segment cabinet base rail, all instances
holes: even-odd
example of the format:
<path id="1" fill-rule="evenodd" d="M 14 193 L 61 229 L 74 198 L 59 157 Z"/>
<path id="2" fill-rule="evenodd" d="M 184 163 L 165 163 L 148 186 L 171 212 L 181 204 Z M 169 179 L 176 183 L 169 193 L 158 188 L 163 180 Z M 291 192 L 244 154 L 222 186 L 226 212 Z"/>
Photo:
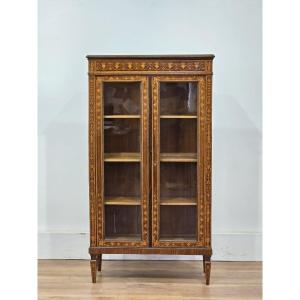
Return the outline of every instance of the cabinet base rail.
<path id="1" fill-rule="evenodd" d="M 210 248 L 164 248 L 142 247 L 138 248 L 118 247 L 90 247 L 89 252 L 91 256 L 90 264 L 91 270 L 92 282 L 96 284 L 97 274 L 97 270 L 101 272 L 102 260 L 102 254 L 142 254 L 181 255 L 203 255 L 203 271 L 205 275 L 205 279 L 206 285 L 210 284 L 211 261 L 212 249 Z"/>
<path id="2" fill-rule="evenodd" d="M 205 255 L 212 256 L 212 249 L 208 247 L 202 248 L 198 247 L 192 248 L 174 247 L 170 248 L 164 247 L 89 247 L 89 254 L 93 255 L 102 254 L 151 254 L 174 255 Z"/>

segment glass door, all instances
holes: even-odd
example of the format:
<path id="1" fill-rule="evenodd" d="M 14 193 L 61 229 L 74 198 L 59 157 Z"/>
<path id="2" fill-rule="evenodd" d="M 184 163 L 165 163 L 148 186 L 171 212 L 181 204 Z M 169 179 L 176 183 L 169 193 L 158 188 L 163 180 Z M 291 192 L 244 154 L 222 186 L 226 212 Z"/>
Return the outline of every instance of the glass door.
<path id="1" fill-rule="evenodd" d="M 98 219 L 99 245 L 108 246 L 146 246 L 148 242 L 148 129 L 148 85 L 146 77 L 138 76 L 110 76 L 97 78 L 99 98 L 97 119 L 99 126 L 100 142 L 98 146 L 100 161 L 98 162 L 99 170 L 98 184 L 99 188 L 99 207 L 98 211 L 100 215 Z"/>
<path id="2" fill-rule="evenodd" d="M 153 232 L 152 237 L 153 246 L 202 246 L 204 233 L 203 190 L 201 185 L 202 171 L 201 157 L 202 153 L 200 148 L 203 128 L 201 121 L 203 113 L 205 97 L 205 77 L 197 76 L 157 76 L 152 79 L 153 107 L 153 168 L 152 179 L 153 195 L 152 216 L 153 220 L 152 227 Z"/>

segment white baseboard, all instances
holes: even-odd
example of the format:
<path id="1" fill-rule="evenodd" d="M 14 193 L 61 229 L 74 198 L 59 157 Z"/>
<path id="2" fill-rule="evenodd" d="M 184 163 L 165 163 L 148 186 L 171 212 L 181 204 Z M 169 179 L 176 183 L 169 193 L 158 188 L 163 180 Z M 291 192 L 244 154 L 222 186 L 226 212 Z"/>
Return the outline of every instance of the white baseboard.
<path id="1" fill-rule="evenodd" d="M 212 243 L 213 241 L 213 260 L 228 261 L 262 261 L 262 234 L 255 232 L 252 233 L 217 233 L 213 234 Z M 89 234 L 87 233 L 41 232 L 43 233 L 39 233 L 38 246 L 38 257 L 41 259 L 89 259 L 88 251 L 89 241 Z M 202 256 L 192 256 L 180 255 L 176 256 L 166 255 L 124 255 L 114 254 L 112 255 L 103 255 L 103 259 L 125 259 L 160 260 L 170 260 L 174 259 L 179 260 L 201 260 Z"/>

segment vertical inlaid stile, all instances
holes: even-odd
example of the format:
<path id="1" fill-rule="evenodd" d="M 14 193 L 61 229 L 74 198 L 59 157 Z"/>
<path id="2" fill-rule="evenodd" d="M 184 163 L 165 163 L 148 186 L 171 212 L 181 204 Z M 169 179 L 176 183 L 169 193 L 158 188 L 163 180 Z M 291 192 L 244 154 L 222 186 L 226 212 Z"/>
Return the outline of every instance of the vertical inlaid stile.
<path id="1" fill-rule="evenodd" d="M 149 192 L 148 161 L 149 160 L 148 155 L 148 142 L 149 138 L 148 133 L 148 114 L 149 116 L 148 107 L 148 81 L 146 77 L 143 77 L 141 84 L 141 101 L 142 121 L 142 125 L 141 123 L 142 128 L 141 132 L 142 132 L 141 136 L 142 140 L 141 144 L 142 160 L 141 171 L 142 169 L 142 229 L 142 245 L 144 246 L 148 245 L 148 233 L 149 223 L 148 216 Z"/>
<path id="2" fill-rule="evenodd" d="M 206 170 L 205 179 L 206 183 L 205 187 L 206 195 L 205 194 L 206 200 L 206 215 L 207 237 L 206 245 L 211 247 L 211 187 L 212 181 L 211 183 L 212 161 L 212 111 L 211 113 L 212 107 L 212 76 L 208 74 L 206 81 L 207 86 L 206 87 L 207 94 L 206 101 L 206 143 L 205 141 L 206 149 L 206 163 L 205 161 Z"/>
<path id="3" fill-rule="evenodd" d="M 198 139 L 198 180 L 197 179 L 198 185 L 198 219 L 199 217 L 198 223 L 199 233 L 198 240 L 203 246 L 204 242 L 205 226 L 204 227 L 205 222 L 204 217 L 205 217 L 204 192 L 204 163 L 205 141 L 205 77 L 201 76 L 198 83 L 199 92 L 198 93 L 198 104 L 199 102 L 198 111 L 198 126 L 199 130 Z"/>
<path id="4" fill-rule="evenodd" d="M 89 191 L 90 213 L 90 246 L 96 246 L 96 226 L 97 228 L 96 219 L 96 145 L 95 122 L 95 76 L 89 74 Z"/>
<path id="5" fill-rule="evenodd" d="M 158 177 L 158 172 L 157 168 L 158 164 L 158 141 L 159 137 L 158 126 L 158 82 L 157 78 L 153 77 L 152 84 L 152 114 L 153 118 L 152 125 L 153 123 L 152 138 L 152 159 L 153 163 L 152 170 L 152 198 L 153 196 L 152 203 L 152 238 L 153 246 L 158 246 L 158 217 L 158 188 L 159 184 Z"/>
<path id="6" fill-rule="evenodd" d="M 103 115 L 103 84 L 100 78 L 101 77 L 97 77 L 96 98 L 96 103 L 97 111 L 96 115 L 97 125 L 97 188 L 98 186 L 97 194 L 98 206 L 97 204 L 98 211 L 97 209 L 98 217 L 97 227 L 98 231 L 97 233 L 98 243 L 96 244 L 100 244 L 104 238 L 105 227 L 104 208 L 104 152 L 104 148 Z"/>

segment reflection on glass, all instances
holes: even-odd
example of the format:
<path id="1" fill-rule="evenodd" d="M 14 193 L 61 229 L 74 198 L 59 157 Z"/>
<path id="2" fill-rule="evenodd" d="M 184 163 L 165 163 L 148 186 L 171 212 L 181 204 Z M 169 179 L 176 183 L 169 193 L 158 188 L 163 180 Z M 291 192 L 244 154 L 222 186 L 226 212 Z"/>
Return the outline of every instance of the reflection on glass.
<path id="1" fill-rule="evenodd" d="M 160 111 L 161 115 L 196 115 L 197 109 L 197 82 L 160 82 Z"/>
<path id="2" fill-rule="evenodd" d="M 140 114 L 140 82 L 105 82 L 104 85 L 104 115 L 123 115 Z"/>

